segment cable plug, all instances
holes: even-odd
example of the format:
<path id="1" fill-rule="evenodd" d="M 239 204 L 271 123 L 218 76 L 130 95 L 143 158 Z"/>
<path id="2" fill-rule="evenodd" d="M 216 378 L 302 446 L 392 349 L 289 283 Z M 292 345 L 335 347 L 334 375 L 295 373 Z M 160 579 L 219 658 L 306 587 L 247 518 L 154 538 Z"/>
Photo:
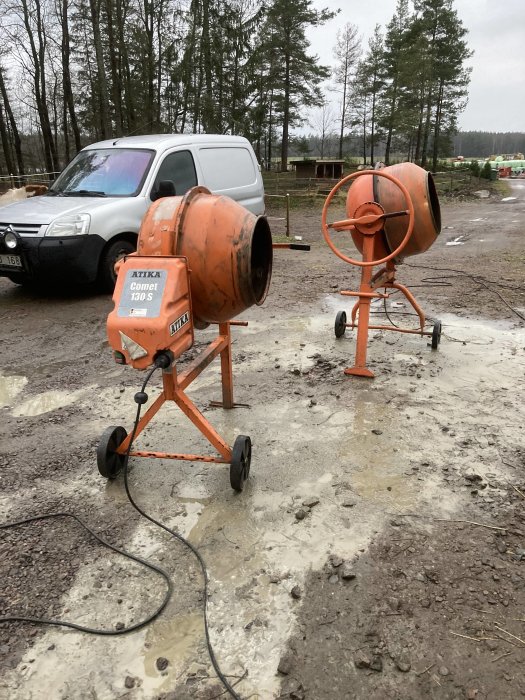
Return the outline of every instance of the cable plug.
<path id="1" fill-rule="evenodd" d="M 173 360 L 172 353 L 168 351 L 164 351 L 158 353 L 154 360 L 155 367 L 163 369 L 167 369 L 171 364 Z"/>

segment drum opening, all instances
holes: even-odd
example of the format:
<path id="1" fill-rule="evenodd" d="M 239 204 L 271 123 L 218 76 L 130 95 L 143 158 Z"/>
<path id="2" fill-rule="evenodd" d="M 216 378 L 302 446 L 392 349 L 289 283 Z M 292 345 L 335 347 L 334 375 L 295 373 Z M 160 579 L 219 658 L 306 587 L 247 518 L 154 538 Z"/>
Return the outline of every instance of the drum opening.
<path id="1" fill-rule="evenodd" d="M 253 297 L 257 305 L 262 304 L 267 294 L 271 277 L 273 256 L 272 239 L 270 228 L 266 218 L 262 217 L 258 217 L 253 233 L 251 247 L 251 285 Z"/>
<path id="2" fill-rule="evenodd" d="M 436 188 L 433 177 L 431 173 L 427 173 L 427 178 L 428 198 L 430 206 L 430 210 L 437 233 L 441 232 L 441 219 L 440 206 Z"/>

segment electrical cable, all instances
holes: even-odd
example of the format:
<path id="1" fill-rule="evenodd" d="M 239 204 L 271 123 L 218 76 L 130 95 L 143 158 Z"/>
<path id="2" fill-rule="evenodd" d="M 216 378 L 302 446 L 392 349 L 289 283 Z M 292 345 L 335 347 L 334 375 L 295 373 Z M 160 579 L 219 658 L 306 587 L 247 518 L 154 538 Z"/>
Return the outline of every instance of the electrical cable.
<path id="1" fill-rule="evenodd" d="M 0 616 L 0 623 L 19 622 L 65 627 L 89 634 L 108 636 L 117 636 L 129 633 L 145 627 L 156 619 L 166 607 L 173 593 L 173 583 L 168 573 L 158 566 L 111 544 L 99 536 L 77 516 L 71 513 L 60 512 L 36 516 L 0 525 L 0 530 L 5 530 L 33 522 L 60 517 L 69 517 L 75 520 L 97 540 L 104 546 L 154 571 L 163 577 L 167 585 L 167 590 L 161 603 L 155 611 L 142 621 L 118 630 L 103 630 L 80 625 L 69 621 L 23 616 Z M 138 405 L 135 419 L 123 465 L 125 491 L 131 505 L 143 517 L 158 527 L 164 530 L 177 539 L 184 545 L 191 550 L 199 562 L 204 580 L 203 615 L 207 650 L 214 669 L 219 679 L 227 691 L 234 700 L 242 700 L 221 670 L 212 647 L 209 631 L 207 605 L 209 580 L 207 568 L 204 560 L 198 549 L 179 533 L 171 529 L 145 512 L 134 500 L 129 489 L 128 478 L 128 467 L 129 457 L 140 419 L 142 405 L 149 399 L 145 391 L 149 381 L 156 370 L 164 367 L 158 360 L 148 373 L 141 387 L 141 391 L 135 394 L 135 400 Z"/>
<path id="2" fill-rule="evenodd" d="M 407 267 L 414 268 L 424 269 L 441 272 L 450 272 L 467 277 L 497 296 L 511 311 L 523 321 L 525 321 L 525 316 L 518 311 L 495 289 L 494 289 L 489 285 L 499 286 L 517 291 L 521 289 L 507 286 L 487 279 L 481 276 L 476 275 L 460 270 L 449 268 L 440 268 L 414 264 L 406 264 Z M 445 278 L 428 278 L 436 280 Z"/>

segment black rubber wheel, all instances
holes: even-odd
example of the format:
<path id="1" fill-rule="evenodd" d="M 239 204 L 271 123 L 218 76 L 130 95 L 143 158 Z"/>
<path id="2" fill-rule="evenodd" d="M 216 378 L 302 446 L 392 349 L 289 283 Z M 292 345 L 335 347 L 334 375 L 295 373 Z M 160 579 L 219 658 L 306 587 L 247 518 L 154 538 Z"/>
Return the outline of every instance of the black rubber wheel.
<path id="1" fill-rule="evenodd" d="M 440 321 L 436 321 L 434 324 L 432 333 L 431 344 L 431 348 L 434 350 L 438 348 L 440 342 L 441 336 L 442 325 Z"/>
<path id="2" fill-rule="evenodd" d="M 249 475 L 251 460 L 251 439 L 247 436 L 239 435 L 236 439 L 232 451 L 232 460 L 230 466 L 230 482 L 231 486 L 235 491 L 240 492 L 243 490 L 244 484 Z"/>
<path id="3" fill-rule="evenodd" d="M 97 450 L 97 462 L 99 473 L 104 477 L 108 479 L 114 479 L 122 469 L 125 461 L 125 456 L 117 453 L 116 450 L 127 436 L 127 432 L 122 426 L 110 426 L 104 432 L 101 437 Z"/>
<path id="4" fill-rule="evenodd" d="M 346 328 L 347 318 L 345 310 L 337 312 L 334 326 L 334 330 L 336 338 L 340 338 L 344 335 Z"/>
<path id="5" fill-rule="evenodd" d="M 105 292 L 112 293 L 116 282 L 116 274 L 114 268 L 116 262 L 123 257 L 130 254 L 136 250 L 135 245 L 129 241 L 124 239 L 120 239 L 108 245 L 101 257 L 98 276 L 98 286 L 101 291 Z"/>

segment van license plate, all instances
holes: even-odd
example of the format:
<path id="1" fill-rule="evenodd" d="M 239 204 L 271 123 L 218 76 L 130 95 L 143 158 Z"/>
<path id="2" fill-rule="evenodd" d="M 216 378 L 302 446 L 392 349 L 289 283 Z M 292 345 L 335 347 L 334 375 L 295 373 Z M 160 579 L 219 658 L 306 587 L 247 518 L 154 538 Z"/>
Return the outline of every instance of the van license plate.
<path id="1" fill-rule="evenodd" d="M 22 267 L 21 257 L 16 255 L 0 255 L 0 266 L 7 267 Z"/>

